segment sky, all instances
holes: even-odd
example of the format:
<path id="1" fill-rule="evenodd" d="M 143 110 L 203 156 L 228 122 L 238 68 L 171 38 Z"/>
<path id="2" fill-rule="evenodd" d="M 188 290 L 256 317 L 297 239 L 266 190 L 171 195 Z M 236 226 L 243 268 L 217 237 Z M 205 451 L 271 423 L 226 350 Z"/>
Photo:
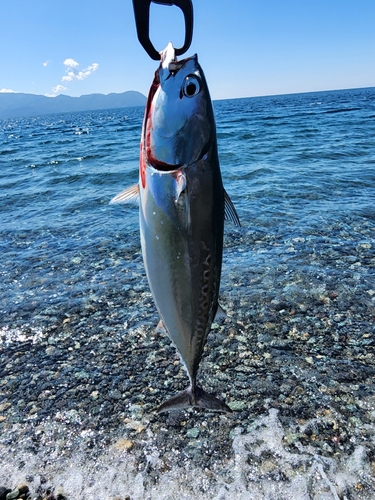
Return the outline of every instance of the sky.
<path id="1" fill-rule="evenodd" d="M 193 0 L 194 12 L 193 42 L 186 56 L 196 53 L 207 78 L 212 98 L 219 99 L 375 86 L 375 0 Z M 63 94 L 74 96 L 95 93 L 122 92 L 134 89 L 147 95 L 158 63 L 150 58 L 138 42 L 131 0 L 65 0 L 61 2 L 46 0 L 1 0 L 0 19 L 0 92 L 12 91 L 53 96 Z M 183 15 L 179 7 L 151 4 L 150 37 L 156 49 L 162 50 L 171 40 L 175 47 L 182 46 L 184 38 L 184 24 Z"/>

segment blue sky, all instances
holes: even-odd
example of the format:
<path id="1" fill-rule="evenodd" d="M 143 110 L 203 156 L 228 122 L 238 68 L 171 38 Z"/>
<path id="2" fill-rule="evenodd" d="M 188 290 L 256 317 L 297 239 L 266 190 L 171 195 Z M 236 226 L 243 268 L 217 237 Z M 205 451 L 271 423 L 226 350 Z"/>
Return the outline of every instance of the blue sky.
<path id="1" fill-rule="evenodd" d="M 375 86 L 375 0 L 193 0 L 195 25 L 192 45 L 187 54 L 197 53 L 207 78 L 212 97 L 217 99 L 347 88 Z M 128 90 L 137 90 L 147 95 L 157 63 L 149 58 L 139 43 L 136 34 L 131 0 L 65 0 L 61 2 L 42 0 L 13 0 L 2 2 L 0 13 L 0 91 L 9 90 L 36 94 L 55 95 L 62 93 L 73 96 L 94 93 L 122 92 Z M 151 13 L 151 40 L 160 51 L 171 40 L 176 47 L 182 45 L 184 34 L 184 20 L 179 8 L 152 4 Z"/>

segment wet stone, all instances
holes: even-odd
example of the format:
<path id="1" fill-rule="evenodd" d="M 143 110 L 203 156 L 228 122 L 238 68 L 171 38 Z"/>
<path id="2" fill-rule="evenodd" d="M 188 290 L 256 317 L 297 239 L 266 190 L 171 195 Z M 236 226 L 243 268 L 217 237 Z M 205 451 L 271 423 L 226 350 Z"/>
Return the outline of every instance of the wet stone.
<path id="1" fill-rule="evenodd" d="M 2 487 L 1 485 L 0 490 L 0 500 L 6 500 L 6 498 L 7 494 L 11 492 L 11 490 L 5 487 Z"/>
<path id="2" fill-rule="evenodd" d="M 189 438 L 194 438 L 198 437 L 198 436 L 200 432 L 198 428 L 192 428 L 187 430 L 186 435 Z"/>
<path id="3" fill-rule="evenodd" d="M 20 492 L 18 488 L 15 489 L 7 494 L 6 496 L 6 500 L 13 500 L 18 498 L 20 494 Z"/>

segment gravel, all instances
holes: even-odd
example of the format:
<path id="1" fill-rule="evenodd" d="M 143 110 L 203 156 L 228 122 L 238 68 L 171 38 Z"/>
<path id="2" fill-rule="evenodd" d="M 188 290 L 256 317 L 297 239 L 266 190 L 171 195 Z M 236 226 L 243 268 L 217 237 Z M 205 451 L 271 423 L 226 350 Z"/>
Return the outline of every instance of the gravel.
<path id="1" fill-rule="evenodd" d="M 4 457 L 0 470 L 0 498 L 73 499 L 61 475 L 79 456 L 82 477 L 77 498 L 90 498 L 90 472 L 111 457 L 125 457 L 133 479 L 141 474 L 145 498 L 170 474 L 184 464 L 201 477 L 201 495 L 208 489 L 219 496 L 223 483 L 229 496 L 235 463 L 243 472 L 245 489 L 263 482 L 292 485 L 296 474 L 286 470 L 305 471 L 307 495 L 320 490 L 313 480 L 312 462 L 321 478 L 328 477 L 327 496 L 306 496 L 310 498 L 368 499 L 375 494 L 375 359 L 374 355 L 375 283 L 375 228 L 371 221 L 358 223 L 355 219 L 344 224 L 312 230 L 286 240 L 275 232 L 268 234 L 250 226 L 227 231 L 220 305 L 228 315 L 213 324 L 201 364 L 198 381 L 204 389 L 224 399 L 234 412 L 230 416 L 193 410 L 157 415 L 155 409 L 160 403 L 187 385 L 187 377 L 168 338 L 155 330 L 158 318 L 144 274 L 139 249 L 113 251 L 108 266 L 114 265 L 113 280 L 89 292 L 84 288 L 70 302 L 41 303 L 25 312 L 10 304 L 0 328 L 0 454 Z M 102 255 L 91 255 L 88 251 L 77 264 L 86 277 L 96 265 L 102 270 Z M 184 486 L 185 498 L 200 498 L 189 481 L 176 473 L 175 480 Z M 118 498 L 139 498 L 136 487 L 128 478 L 132 491 L 123 491 Z M 133 275 L 119 273 L 123 261 L 132 262 Z M 23 479 L 30 491 L 16 494 L 17 481 Z M 260 452 L 254 433 L 268 445 Z M 276 428 L 274 437 L 265 437 L 265 429 Z M 338 468 L 347 479 L 340 483 Z M 351 465 L 355 457 L 360 468 Z M 281 438 L 275 441 L 277 428 Z"/>

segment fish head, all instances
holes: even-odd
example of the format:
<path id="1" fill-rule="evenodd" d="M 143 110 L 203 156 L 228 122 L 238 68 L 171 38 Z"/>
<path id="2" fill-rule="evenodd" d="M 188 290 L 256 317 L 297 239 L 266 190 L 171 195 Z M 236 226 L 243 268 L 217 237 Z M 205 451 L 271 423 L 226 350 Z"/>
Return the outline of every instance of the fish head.
<path id="1" fill-rule="evenodd" d="M 147 162 L 160 171 L 171 171 L 194 163 L 200 159 L 206 154 L 215 138 L 215 128 L 212 104 L 204 74 L 198 62 L 197 55 L 178 61 L 175 56 L 173 47 L 170 43 L 162 54 L 160 66 L 156 72 L 153 84 L 150 91 L 146 108 L 143 140 Z"/>

